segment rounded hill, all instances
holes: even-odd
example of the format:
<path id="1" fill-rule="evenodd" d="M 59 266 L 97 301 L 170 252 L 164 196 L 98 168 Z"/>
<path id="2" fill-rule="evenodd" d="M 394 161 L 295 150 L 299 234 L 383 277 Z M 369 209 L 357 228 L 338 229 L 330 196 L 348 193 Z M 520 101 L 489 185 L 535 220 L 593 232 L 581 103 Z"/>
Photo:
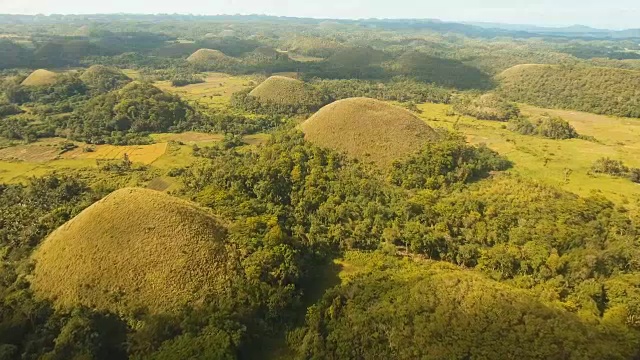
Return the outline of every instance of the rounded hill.
<path id="1" fill-rule="evenodd" d="M 153 190 L 134 188 L 125 188 L 114 192 L 89 207 L 52 233 L 34 253 L 35 266 L 32 284 L 37 296 L 53 300 L 56 306 L 65 308 L 82 306 L 121 313 L 137 312 L 141 310 L 156 313 L 175 311 L 186 305 L 198 305 L 206 298 L 213 296 L 222 297 L 226 295 L 235 275 L 229 264 L 229 255 L 225 243 L 226 229 L 216 218 L 194 204 Z"/>
<path id="2" fill-rule="evenodd" d="M 183 58 L 192 54 L 199 49 L 198 45 L 194 43 L 185 43 L 177 42 L 168 44 L 154 51 L 154 55 L 161 57 Z"/>
<path id="3" fill-rule="evenodd" d="M 320 146 L 342 151 L 355 158 L 365 161 L 371 161 L 383 167 L 388 167 L 396 160 L 401 160 L 420 150 L 426 142 L 436 139 L 437 135 L 435 131 L 408 110 L 378 100 L 367 98 L 349 98 L 332 103 L 324 107 L 301 125 L 301 129 L 305 134 L 305 139 Z"/>
<path id="4" fill-rule="evenodd" d="M 85 70 L 79 78 L 88 86 L 100 92 L 106 92 L 121 88 L 132 80 L 123 73 L 117 69 L 101 65 L 94 65 Z"/>
<path id="5" fill-rule="evenodd" d="M 191 54 L 187 59 L 187 61 L 193 64 L 200 65 L 223 65 L 230 64 L 236 62 L 236 59 L 232 57 L 226 55 L 222 52 L 218 50 L 208 49 L 200 49 Z"/>
<path id="6" fill-rule="evenodd" d="M 493 81 L 491 77 L 478 69 L 456 60 L 436 57 L 416 51 L 412 51 L 404 54 L 397 59 L 394 69 L 399 75 L 413 77 L 423 82 L 434 83 L 441 86 L 452 87 L 460 89 L 485 89 L 491 87 Z"/>
<path id="7" fill-rule="evenodd" d="M 57 80 L 58 74 L 44 69 L 38 69 L 31 73 L 22 83 L 22 85 L 27 86 L 43 86 L 50 85 L 54 84 Z"/>
<path id="8" fill-rule="evenodd" d="M 302 81 L 284 76 L 271 76 L 252 90 L 249 95 L 255 98 L 262 103 L 269 103 L 283 105 L 290 105 L 305 104 L 311 101 L 318 101 L 320 96 L 316 93 Z"/>

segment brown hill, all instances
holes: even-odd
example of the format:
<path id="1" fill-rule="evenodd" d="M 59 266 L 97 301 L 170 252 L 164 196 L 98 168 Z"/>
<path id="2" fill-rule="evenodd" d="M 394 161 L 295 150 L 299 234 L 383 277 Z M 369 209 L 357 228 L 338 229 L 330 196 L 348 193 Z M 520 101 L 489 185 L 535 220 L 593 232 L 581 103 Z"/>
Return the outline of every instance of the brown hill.
<path id="1" fill-rule="evenodd" d="M 350 98 L 337 101 L 324 107 L 301 125 L 306 139 L 320 146 L 342 151 L 355 158 L 365 161 L 371 161 L 382 167 L 388 167 L 396 160 L 401 160 L 420 150 L 427 141 L 435 140 L 437 136 L 436 132 L 408 110 L 377 100 L 366 98 Z"/>
<path id="2" fill-rule="evenodd" d="M 152 190 L 133 188 L 126 188 L 114 192 L 92 205 L 52 233 L 34 253 L 35 267 L 32 285 L 37 296 L 52 299 L 58 307 L 84 306 L 123 313 L 130 313 L 143 309 L 153 313 L 174 311 L 185 305 L 196 305 L 209 296 L 224 296 L 229 290 L 229 285 L 235 274 L 228 264 L 229 255 L 224 242 L 226 229 L 209 213 L 189 202 Z"/>
<path id="3" fill-rule="evenodd" d="M 50 85 L 54 84 L 57 80 L 58 74 L 44 69 L 38 69 L 31 73 L 22 83 L 22 85 L 27 86 L 43 86 Z"/>
<path id="4" fill-rule="evenodd" d="M 259 101 L 263 103 L 271 103 L 283 105 L 287 105 L 306 104 L 312 102 L 319 102 L 319 94 L 316 93 L 302 81 L 284 76 L 271 76 L 251 91 L 249 95 L 254 97 Z"/>
<path id="5" fill-rule="evenodd" d="M 205 65 L 228 64 L 236 62 L 235 58 L 228 56 L 218 50 L 208 49 L 199 49 L 187 58 L 187 61 L 194 64 Z"/>

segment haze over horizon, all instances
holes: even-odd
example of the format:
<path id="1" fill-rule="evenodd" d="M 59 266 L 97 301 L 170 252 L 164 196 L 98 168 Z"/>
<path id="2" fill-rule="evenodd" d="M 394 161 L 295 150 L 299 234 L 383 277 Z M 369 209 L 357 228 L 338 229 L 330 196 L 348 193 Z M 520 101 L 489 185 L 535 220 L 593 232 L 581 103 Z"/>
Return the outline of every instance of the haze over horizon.
<path id="1" fill-rule="evenodd" d="M 184 0 L 179 2 L 164 0 L 152 2 L 140 0 L 114 0 L 107 2 L 91 2 L 79 0 L 65 0 L 53 2 L 46 0 L 0 0 L 0 14 L 83 14 L 116 13 L 154 14 L 169 13 L 207 15 L 230 14 L 259 14 L 281 16 L 342 19 L 379 18 L 429 18 L 455 22 L 490 22 L 508 24 L 522 24 L 557 27 L 579 25 L 617 30 L 635 28 L 640 28 L 640 2 L 633 0 L 613 0 L 605 3 L 597 0 L 543 0 L 535 1 L 513 0 L 451 0 L 445 3 L 416 3 L 412 0 L 327 0 L 315 3 L 289 0 L 216 0 L 212 1 L 200 0 Z"/>

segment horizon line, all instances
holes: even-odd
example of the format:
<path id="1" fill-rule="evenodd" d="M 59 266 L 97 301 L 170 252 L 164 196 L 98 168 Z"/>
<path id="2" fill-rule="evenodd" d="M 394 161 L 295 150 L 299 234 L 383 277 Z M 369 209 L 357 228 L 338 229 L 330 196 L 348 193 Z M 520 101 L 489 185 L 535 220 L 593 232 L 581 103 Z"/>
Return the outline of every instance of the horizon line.
<path id="1" fill-rule="evenodd" d="M 640 27 L 623 28 L 615 29 L 604 27 L 596 27 L 579 23 L 556 25 L 546 25 L 531 23 L 517 23 L 483 20 L 446 20 L 439 18 L 426 18 L 388 17 L 384 18 L 378 17 L 364 17 L 360 18 L 346 17 L 325 17 L 303 16 L 281 15 L 261 13 L 236 13 L 232 14 L 228 13 L 207 14 L 201 13 L 147 13 L 125 12 L 93 13 L 38 13 L 34 14 L 20 13 L 0 13 L 0 16 L 50 17 L 57 16 L 100 16 L 121 15 L 144 16 L 182 16 L 205 17 L 245 17 L 256 16 L 291 19 L 302 19 L 325 20 L 344 21 L 391 20 L 395 21 L 402 20 L 429 21 L 436 21 L 446 23 L 454 23 L 475 26 L 479 26 L 475 24 L 514 26 L 521 26 L 534 27 L 544 29 L 562 29 L 574 27 L 584 27 L 596 30 L 618 31 L 635 30 L 640 29 Z"/>

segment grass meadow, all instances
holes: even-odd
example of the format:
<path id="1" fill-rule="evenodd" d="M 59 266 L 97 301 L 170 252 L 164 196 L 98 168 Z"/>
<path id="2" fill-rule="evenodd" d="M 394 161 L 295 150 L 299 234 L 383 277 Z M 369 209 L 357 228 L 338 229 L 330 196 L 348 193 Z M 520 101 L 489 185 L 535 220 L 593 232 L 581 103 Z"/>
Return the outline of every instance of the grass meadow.
<path id="1" fill-rule="evenodd" d="M 604 157 L 621 160 L 627 165 L 633 167 L 640 167 L 640 120 L 611 117 L 573 111 L 543 109 L 525 105 L 520 106 L 524 115 L 548 113 L 562 117 L 575 127 L 579 134 L 593 136 L 595 141 L 577 139 L 561 140 L 554 140 L 533 136 L 521 135 L 506 129 L 503 122 L 480 120 L 465 116 L 449 115 L 450 106 L 439 104 L 425 104 L 418 106 L 422 111 L 421 117 L 431 126 L 457 130 L 465 135 L 470 143 L 477 144 L 483 143 L 507 157 L 515 164 L 510 171 L 535 180 L 550 184 L 583 196 L 600 194 L 614 202 L 635 210 L 640 209 L 640 186 L 624 178 L 615 178 L 610 176 L 592 174 L 589 169 L 597 159 Z"/>
<path id="2" fill-rule="evenodd" d="M 176 87 L 172 86 L 170 81 L 161 81 L 153 84 L 162 90 L 175 94 L 188 101 L 192 101 L 208 107 L 217 108 L 226 107 L 230 100 L 232 94 L 260 83 L 258 79 L 252 76 L 232 76 L 221 73 L 206 73 L 205 83 L 193 84 L 181 87 Z"/>

